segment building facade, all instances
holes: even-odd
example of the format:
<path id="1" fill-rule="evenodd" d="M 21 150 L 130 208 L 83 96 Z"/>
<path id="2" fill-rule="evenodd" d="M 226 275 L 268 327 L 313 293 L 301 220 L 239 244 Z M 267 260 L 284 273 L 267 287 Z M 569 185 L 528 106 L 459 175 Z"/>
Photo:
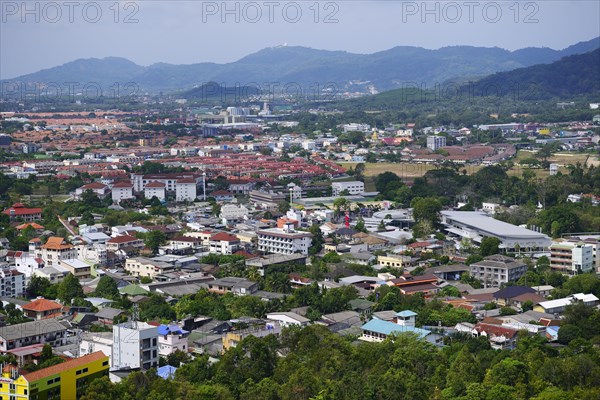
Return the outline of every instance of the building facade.
<path id="1" fill-rule="evenodd" d="M 152 368 L 158 367 L 158 328 L 143 322 L 131 321 L 113 326 L 113 338 L 112 359 L 113 369 L 118 370 L 131 368 L 132 369 L 139 368 L 145 370 Z"/>

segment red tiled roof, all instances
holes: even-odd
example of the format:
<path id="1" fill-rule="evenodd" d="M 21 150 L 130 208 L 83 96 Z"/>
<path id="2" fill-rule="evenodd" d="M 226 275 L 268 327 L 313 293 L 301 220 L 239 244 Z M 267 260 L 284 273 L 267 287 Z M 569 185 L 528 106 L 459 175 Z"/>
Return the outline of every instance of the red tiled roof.
<path id="1" fill-rule="evenodd" d="M 3 211 L 3 213 L 10 216 L 11 214 L 19 216 L 20 215 L 28 215 L 39 214 L 43 213 L 41 208 L 26 208 L 21 204 L 16 204 L 10 208 Z"/>
<path id="2" fill-rule="evenodd" d="M 179 179 L 178 178 L 177 183 L 186 184 L 195 184 L 196 182 L 196 180 L 191 178 L 182 178 L 184 179 Z"/>
<path id="3" fill-rule="evenodd" d="M 64 238 L 60 237 L 49 237 L 45 244 L 41 248 L 52 250 L 57 250 L 68 249 L 74 247 L 70 244 L 66 243 Z"/>
<path id="4" fill-rule="evenodd" d="M 19 230 L 23 230 L 30 226 L 34 229 L 37 230 L 45 229 L 43 228 L 45 227 L 41 225 L 33 222 L 31 223 L 25 223 L 17 226 L 16 229 Z"/>
<path id="5" fill-rule="evenodd" d="M 478 323 L 474 328 L 478 333 L 484 332 L 488 335 L 497 336 L 503 336 L 507 338 L 513 338 L 517 334 L 517 330 L 504 327 L 497 325 L 488 324 L 484 323 Z"/>
<path id="6" fill-rule="evenodd" d="M 38 380 L 49 376 L 58 374 L 63 371 L 79 367 L 95 361 L 109 358 L 102 351 L 98 351 L 93 353 L 74 359 L 46 368 L 36 371 L 29 373 L 23 375 L 25 379 L 29 382 L 33 382 Z"/>
<path id="7" fill-rule="evenodd" d="M 126 182 L 122 181 L 122 182 L 115 183 L 113 186 L 113 188 L 133 188 L 133 186 L 130 182 Z"/>
<path id="8" fill-rule="evenodd" d="M 232 196 L 234 195 L 230 192 L 225 190 L 218 190 L 211 193 L 209 194 L 212 196 Z"/>
<path id="9" fill-rule="evenodd" d="M 140 240 L 138 238 L 126 235 L 121 235 L 123 236 L 118 236 L 110 239 L 106 242 L 109 243 L 114 243 L 118 244 L 131 242 Z"/>
<path id="10" fill-rule="evenodd" d="M 154 181 L 145 185 L 146 188 L 164 188 L 166 185 L 163 183 L 155 181 Z"/>
<path id="11" fill-rule="evenodd" d="M 38 312 L 49 311 L 53 310 L 62 309 L 62 305 L 50 300 L 42 298 L 41 299 L 37 299 L 21 307 L 25 310 L 35 311 Z"/>
<path id="12" fill-rule="evenodd" d="M 103 184 L 98 182 L 92 182 L 92 183 L 82 186 L 81 189 L 86 190 L 98 189 L 102 189 L 106 188 L 106 185 Z"/>
<path id="13" fill-rule="evenodd" d="M 235 242 L 240 240 L 235 236 L 224 232 L 220 232 L 212 236 L 210 240 L 217 241 Z"/>

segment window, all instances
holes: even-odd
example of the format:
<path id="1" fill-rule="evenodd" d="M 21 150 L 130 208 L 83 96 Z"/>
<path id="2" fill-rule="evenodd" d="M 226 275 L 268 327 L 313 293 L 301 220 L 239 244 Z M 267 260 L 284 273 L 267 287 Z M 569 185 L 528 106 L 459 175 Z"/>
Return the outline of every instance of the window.
<path id="1" fill-rule="evenodd" d="M 102 366 L 107 366 L 109 363 L 109 361 L 104 361 L 102 364 Z"/>

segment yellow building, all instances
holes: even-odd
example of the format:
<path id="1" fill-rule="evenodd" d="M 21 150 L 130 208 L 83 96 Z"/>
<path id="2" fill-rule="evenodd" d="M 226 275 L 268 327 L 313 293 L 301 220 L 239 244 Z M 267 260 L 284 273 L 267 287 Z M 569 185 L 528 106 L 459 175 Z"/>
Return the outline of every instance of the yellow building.
<path id="1" fill-rule="evenodd" d="M 85 392 L 88 384 L 94 379 L 108 375 L 109 367 L 109 358 L 103 352 L 99 351 L 85 356 L 67 361 L 53 366 L 29 373 L 20 374 L 16 367 L 5 367 L 0 378 L 0 400 L 22 400 L 79 399 Z"/>

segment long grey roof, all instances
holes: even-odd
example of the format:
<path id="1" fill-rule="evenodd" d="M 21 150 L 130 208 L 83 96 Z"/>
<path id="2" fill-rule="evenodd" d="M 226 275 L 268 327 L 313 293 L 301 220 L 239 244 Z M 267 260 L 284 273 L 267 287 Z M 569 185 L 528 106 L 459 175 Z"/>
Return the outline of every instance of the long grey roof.
<path id="1" fill-rule="evenodd" d="M 66 328 L 61 322 L 54 318 L 46 319 L 8 326 L 0 327 L 0 338 L 9 341 L 32 336 L 43 335 L 54 332 L 64 331 Z"/>
<path id="2" fill-rule="evenodd" d="M 445 217 L 464 225 L 473 227 L 478 230 L 494 236 L 507 237 L 522 238 L 539 239 L 548 238 L 545 234 L 536 232 L 531 230 L 507 223 L 493 218 L 482 212 L 472 211 L 442 211 L 441 214 Z"/>

